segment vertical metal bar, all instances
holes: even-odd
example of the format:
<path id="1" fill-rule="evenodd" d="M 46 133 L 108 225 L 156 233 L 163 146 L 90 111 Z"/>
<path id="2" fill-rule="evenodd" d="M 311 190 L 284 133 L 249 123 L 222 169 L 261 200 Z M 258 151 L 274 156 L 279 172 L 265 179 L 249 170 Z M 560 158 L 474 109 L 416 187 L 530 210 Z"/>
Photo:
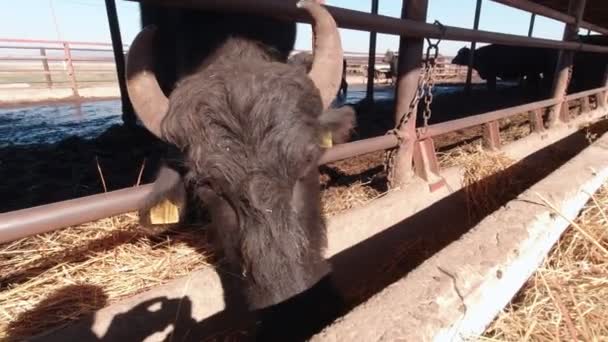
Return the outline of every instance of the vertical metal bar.
<path id="1" fill-rule="evenodd" d="M 42 61 L 43 67 L 45 74 L 44 74 L 47 85 L 48 88 L 52 88 L 52 80 L 48 63 L 46 51 L 46 48 L 40 48 L 40 53 L 41 57 L 43 57 Z"/>
<path id="2" fill-rule="evenodd" d="M 78 97 L 79 97 L 77 80 L 76 80 L 71 53 L 70 47 L 68 42 L 63 42 L 64 52 L 64 59 L 67 64 L 68 71 L 68 75 L 70 79 L 73 93 L 73 96 Z"/>
<path id="3" fill-rule="evenodd" d="M 465 88 L 465 93 L 469 95 L 471 91 L 472 73 L 474 61 L 474 53 L 476 49 L 476 42 L 472 40 L 471 44 L 468 64 L 467 71 L 466 83 Z M 482 0 L 477 0 L 474 21 L 473 29 L 478 30 L 480 18 L 481 10 Z"/>
<path id="4" fill-rule="evenodd" d="M 553 97 L 555 98 L 562 99 L 566 93 L 569 85 L 569 68 L 572 66 L 574 53 L 573 51 L 560 50 L 556 68 L 553 87 Z M 563 36 L 563 41 L 572 41 L 577 39 L 578 32 L 584 11 L 585 10 L 586 0 L 570 0 L 568 10 L 568 14 L 574 16 L 576 19 L 575 23 L 565 25 Z M 562 116 L 562 108 L 563 104 L 560 102 L 553 107 L 549 115 L 549 127 L 552 127 L 558 124 Z"/>
<path id="5" fill-rule="evenodd" d="M 401 121 L 402 117 L 410 111 L 410 106 L 417 91 L 424 42 L 423 38 L 413 38 L 401 36 L 398 59 L 397 76 L 397 83 L 395 93 L 395 119 L 397 125 Z M 402 142 L 395 157 L 394 168 L 392 171 L 394 176 L 391 182 L 391 186 L 395 186 L 407 182 L 408 179 L 414 176 L 412 167 L 414 144 L 417 138 L 416 131 L 416 126 L 417 108 L 413 108 L 413 113 L 407 122 L 400 128 L 398 133 L 401 137 Z M 409 19 L 421 22 L 426 22 L 428 4 L 428 0 L 403 0 L 401 17 L 404 19 Z"/>
<path id="6" fill-rule="evenodd" d="M 531 15 L 529 27 L 528 33 L 528 37 L 532 37 L 535 23 L 535 19 L 536 15 L 537 14 L 533 13 Z"/>
<path id="7" fill-rule="evenodd" d="M 107 14 L 113 49 L 118 82 L 121 98 L 123 115 L 122 115 L 123 124 L 133 127 L 136 123 L 136 117 L 128 95 L 125 77 L 125 61 L 119 24 L 117 14 L 115 0 L 105 0 L 105 5 Z"/>
<path id="8" fill-rule="evenodd" d="M 500 140 L 499 121 L 493 121 L 483 125 L 483 144 L 485 148 L 492 150 L 496 150 L 500 149 L 501 144 Z"/>
<path id="9" fill-rule="evenodd" d="M 373 102 L 374 94 L 374 83 L 375 69 L 376 47 L 377 33 L 372 31 L 370 34 L 369 46 L 368 67 L 367 83 L 366 96 L 367 99 Z M 378 10 L 379 0 L 372 0 L 371 14 L 378 14 Z"/>

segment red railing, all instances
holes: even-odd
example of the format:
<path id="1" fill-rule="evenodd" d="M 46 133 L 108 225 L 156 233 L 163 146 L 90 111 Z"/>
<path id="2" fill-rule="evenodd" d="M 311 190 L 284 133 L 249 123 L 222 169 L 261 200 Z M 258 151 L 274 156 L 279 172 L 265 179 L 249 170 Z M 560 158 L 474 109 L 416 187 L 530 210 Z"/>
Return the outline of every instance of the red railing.
<path id="1" fill-rule="evenodd" d="M 24 83 L 31 87 L 60 88 L 71 88 L 74 96 L 78 96 L 78 88 L 85 86 L 109 84 L 117 83 L 115 64 L 112 54 L 112 45 L 108 43 L 72 41 L 40 40 L 15 39 L 9 38 L 0 38 L 0 84 L 4 89 L 11 88 L 11 84 L 16 87 Z"/>

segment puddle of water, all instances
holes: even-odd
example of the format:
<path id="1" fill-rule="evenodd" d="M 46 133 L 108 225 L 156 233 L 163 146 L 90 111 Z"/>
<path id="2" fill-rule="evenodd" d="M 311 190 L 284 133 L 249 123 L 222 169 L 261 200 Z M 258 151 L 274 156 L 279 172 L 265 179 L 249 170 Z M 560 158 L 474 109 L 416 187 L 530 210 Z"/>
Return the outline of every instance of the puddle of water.
<path id="1" fill-rule="evenodd" d="M 112 125 L 121 123 L 121 104 L 119 100 L 110 100 L 68 104 L 54 104 L 38 106 L 32 106 L 0 110 L 0 147 L 11 145 L 44 144 L 54 143 L 70 136 L 77 136 L 85 138 L 94 138 Z"/>

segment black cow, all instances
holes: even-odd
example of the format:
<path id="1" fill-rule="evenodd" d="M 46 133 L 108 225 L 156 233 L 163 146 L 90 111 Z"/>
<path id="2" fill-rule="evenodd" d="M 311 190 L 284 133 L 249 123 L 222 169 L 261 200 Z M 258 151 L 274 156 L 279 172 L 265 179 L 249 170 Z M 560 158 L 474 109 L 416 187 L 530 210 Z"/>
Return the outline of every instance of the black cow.
<path id="1" fill-rule="evenodd" d="M 342 57 L 340 37 L 334 20 L 324 7 L 311 0 L 302 0 L 297 5 L 312 16 L 315 39 L 314 57 L 310 73 L 285 63 L 295 43 L 295 23 L 260 16 L 204 11 L 195 11 L 141 4 L 143 29 L 133 41 L 127 60 L 128 92 L 136 112 L 147 129 L 175 149 L 178 156 L 170 166 L 162 170 L 144 207 L 148 208 L 165 198 L 186 192 L 201 206 L 207 206 L 212 222 L 212 243 L 223 256 L 223 287 L 236 285 L 250 309 L 262 318 L 261 339 L 274 338 L 285 340 L 286 336 L 303 336 L 311 332 L 297 329 L 308 326 L 317 329 L 338 312 L 341 302 L 330 280 L 330 265 L 322 256 L 327 243 L 325 222 L 321 213 L 318 162 L 323 152 L 317 141 L 323 131 L 331 130 L 335 142 L 346 141 L 355 121 L 354 112 L 346 108 L 327 110 L 340 85 Z M 277 330 L 264 329 L 265 323 L 271 321 Z M 306 326 L 305 318 L 315 322 Z"/>
<path id="2" fill-rule="evenodd" d="M 511 81 L 520 80 L 525 76 L 530 84 L 535 85 L 539 85 L 542 76 L 542 82 L 543 88 L 548 88 L 552 83 L 557 57 L 556 51 L 550 49 L 523 47 L 510 46 L 495 44 L 491 44 L 475 50 L 474 62 L 473 67 L 478 73 L 481 78 L 487 81 L 488 89 L 492 90 L 496 90 L 496 79 L 499 78 L 505 81 Z M 469 58 L 471 51 L 468 47 L 463 47 L 459 51 L 456 57 L 452 60 L 452 64 L 463 65 L 468 65 Z"/>
<path id="3" fill-rule="evenodd" d="M 601 87 L 606 85 L 606 74 L 608 66 L 608 54 L 588 52 L 575 52 L 573 60 L 573 70 L 572 77 L 569 88 L 569 92 L 576 92 Z M 583 43 L 595 45 L 608 46 L 608 36 L 602 35 L 588 35 L 590 36 L 580 35 L 579 40 Z"/>

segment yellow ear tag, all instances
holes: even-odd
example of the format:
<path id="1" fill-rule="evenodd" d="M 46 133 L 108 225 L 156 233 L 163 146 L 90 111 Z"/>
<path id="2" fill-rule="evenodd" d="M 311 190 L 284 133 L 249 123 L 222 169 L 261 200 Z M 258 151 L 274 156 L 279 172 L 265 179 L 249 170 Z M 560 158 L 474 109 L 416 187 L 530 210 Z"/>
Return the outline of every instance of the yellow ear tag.
<path id="1" fill-rule="evenodd" d="M 150 222 L 153 224 L 170 224 L 179 222 L 179 207 L 177 206 L 167 199 L 166 199 L 150 209 Z"/>
<path id="2" fill-rule="evenodd" d="M 321 133 L 321 136 L 319 145 L 323 148 L 331 148 L 333 145 L 332 132 L 328 130 Z"/>

